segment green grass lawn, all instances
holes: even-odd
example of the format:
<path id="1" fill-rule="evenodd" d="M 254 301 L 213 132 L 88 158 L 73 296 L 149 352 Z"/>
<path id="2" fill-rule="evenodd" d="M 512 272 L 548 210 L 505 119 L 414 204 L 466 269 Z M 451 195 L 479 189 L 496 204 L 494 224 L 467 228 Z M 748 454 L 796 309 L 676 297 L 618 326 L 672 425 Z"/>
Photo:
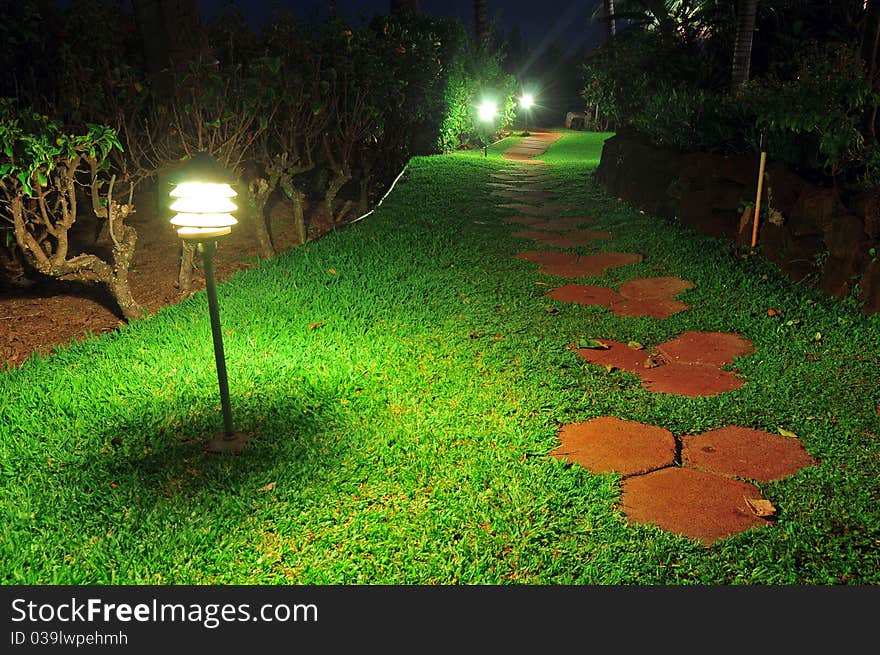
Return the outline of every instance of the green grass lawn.
<path id="1" fill-rule="evenodd" d="M 585 282 L 614 286 L 633 277 L 676 274 L 698 285 L 679 296 L 693 308 L 665 320 L 617 317 L 603 308 L 556 303 L 543 296 L 557 282 L 513 255 L 534 246 L 515 238 L 488 194 L 489 173 L 510 165 L 500 157 L 503 143 L 482 152 L 416 158 L 383 204 L 366 219 L 235 276 L 218 286 L 235 427 L 255 436 L 241 455 L 208 455 L 203 444 L 222 428 L 206 298 L 204 292 L 132 326 L 67 347 L 0 375 L 0 556 L 3 584 L 537 584 L 562 585 L 877 584 L 880 580 L 880 317 L 860 315 L 855 300 L 831 300 L 803 284 L 795 285 L 764 260 L 738 258 L 729 244 L 646 215 L 604 194 L 590 179 L 605 135 L 569 132 L 545 154 L 563 201 L 616 235 L 590 249 L 642 252 L 646 260 Z M 597 475 L 550 457 L 560 425 L 605 415 L 664 426 L 679 436 L 732 424 L 795 432 L 819 463 L 783 480 L 758 486 L 779 511 L 774 525 L 721 540 L 709 547 L 651 526 L 629 524 L 619 508 L 620 475 Z M 567 347 L 581 337 L 657 344 L 690 329 L 734 331 L 753 341 L 756 352 L 735 362 L 747 382 L 741 389 L 705 399 L 649 394 L 632 375 L 587 364 Z"/>

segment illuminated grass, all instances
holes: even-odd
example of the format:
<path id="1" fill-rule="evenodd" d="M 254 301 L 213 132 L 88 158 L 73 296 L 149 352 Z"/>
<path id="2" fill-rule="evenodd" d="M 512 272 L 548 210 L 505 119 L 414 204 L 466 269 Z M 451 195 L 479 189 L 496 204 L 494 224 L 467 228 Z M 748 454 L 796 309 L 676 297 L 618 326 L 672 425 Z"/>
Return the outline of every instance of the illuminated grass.
<path id="1" fill-rule="evenodd" d="M 679 297 L 694 308 L 664 321 L 618 317 L 601 308 L 558 304 L 542 296 L 553 281 L 513 255 L 523 248 L 487 192 L 488 174 L 510 165 L 497 155 L 503 150 L 414 159 L 391 195 L 365 220 L 237 275 L 218 286 L 235 427 L 256 437 L 239 456 L 208 456 L 202 446 L 222 428 L 205 294 L 109 335 L 78 343 L 0 375 L 0 557 L 3 583 L 367 584 L 877 584 L 880 580 L 878 485 L 880 320 L 860 314 L 853 300 L 836 301 L 787 280 L 765 261 L 736 259 L 728 245 L 639 213 L 594 188 L 589 176 L 602 140 L 589 133 L 569 133 L 545 154 L 564 197 L 616 235 L 591 249 L 643 252 L 647 260 L 592 282 L 611 285 L 644 275 L 679 275 L 698 284 Z M 760 490 L 779 510 L 777 525 L 724 540 L 710 548 L 647 526 L 630 526 L 618 508 L 620 479 L 549 459 L 559 424 L 607 415 L 661 425 L 680 435 L 735 423 L 776 432 L 779 426 L 797 433 L 820 464 Z M 656 343 L 689 329 L 737 331 L 754 342 L 757 352 L 736 362 L 748 383 L 739 390 L 703 400 L 645 392 L 634 376 L 585 364 L 566 347 L 580 336 Z M 784 309 L 781 317 L 767 317 L 768 307 Z"/>

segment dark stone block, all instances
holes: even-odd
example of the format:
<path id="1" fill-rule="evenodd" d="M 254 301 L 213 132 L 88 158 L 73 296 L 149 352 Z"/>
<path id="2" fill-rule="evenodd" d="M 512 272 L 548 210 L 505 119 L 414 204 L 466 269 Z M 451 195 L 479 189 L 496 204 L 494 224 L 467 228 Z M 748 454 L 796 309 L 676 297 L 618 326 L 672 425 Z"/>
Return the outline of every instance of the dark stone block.
<path id="1" fill-rule="evenodd" d="M 869 263 L 860 280 L 861 293 L 860 298 L 862 304 L 862 312 L 866 314 L 875 314 L 880 312 L 880 260 Z"/>
<path id="2" fill-rule="evenodd" d="M 864 231 L 863 218 L 849 214 L 843 214 L 831 217 L 829 227 L 825 230 L 824 239 L 829 251 L 835 256 L 844 257 L 851 252 L 867 250 L 867 236 Z"/>
<path id="3" fill-rule="evenodd" d="M 846 213 L 846 209 L 840 201 L 838 194 L 835 189 L 810 186 L 804 186 L 796 202 L 791 211 L 791 218 L 795 220 L 814 224 L 823 231 L 829 227 L 834 216 Z"/>

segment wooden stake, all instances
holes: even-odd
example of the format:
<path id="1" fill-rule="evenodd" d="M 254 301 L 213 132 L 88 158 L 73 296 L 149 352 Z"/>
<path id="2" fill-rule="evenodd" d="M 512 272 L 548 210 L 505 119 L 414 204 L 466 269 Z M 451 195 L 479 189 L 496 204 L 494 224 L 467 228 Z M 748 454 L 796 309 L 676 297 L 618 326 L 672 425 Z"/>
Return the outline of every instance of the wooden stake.
<path id="1" fill-rule="evenodd" d="M 766 158 L 766 153 L 763 146 L 763 134 L 762 136 L 761 151 L 759 169 L 757 189 L 751 245 L 752 248 L 756 247 L 758 232 L 762 191 Z"/>

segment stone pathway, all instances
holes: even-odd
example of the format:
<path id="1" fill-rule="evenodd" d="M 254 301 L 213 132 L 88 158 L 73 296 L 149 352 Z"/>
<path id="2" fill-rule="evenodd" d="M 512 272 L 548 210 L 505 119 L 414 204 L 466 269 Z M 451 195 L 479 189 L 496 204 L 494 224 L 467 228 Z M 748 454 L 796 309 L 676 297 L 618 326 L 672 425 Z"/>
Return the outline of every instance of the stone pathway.
<path id="1" fill-rule="evenodd" d="M 604 415 L 591 420 L 562 426 L 558 434 L 560 444 L 550 455 L 598 474 L 617 474 L 622 477 L 620 508 L 630 523 L 653 525 L 711 546 L 716 541 L 744 531 L 769 526 L 777 512 L 755 484 L 781 479 L 815 463 L 798 439 L 733 425 L 694 435 L 673 435 L 668 429 Z M 645 257 L 639 253 L 611 252 L 579 254 L 559 250 L 589 247 L 598 240 L 614 238 L 612 232 L 585 228 L 594 218 L 559 214 L 580 209 L 575 205 L 552 203 L 559 200 L 550 183 L 551 176 L 528 165 L 544 163 L 534 159 L 562 135 L 542 132 L 517 143 L 502 156 L 521 165 L 491 175 L 489 195 L 502 201 L 497 206 L 518 212 L 503 219 L 514 228 L 513 235 L 556 250 L 529 250 L 516 254 L 517 258 L 539 265 L 540 274 L 568 278 L 603 277 L 608 269 L 641 263 Z M 739 335 L 725 332 L 692 330 L 652 347 L 633 342 L 623 343 L 596 337 L 571 345 L 576 354 L 591 364 L 635 374 L 649 392 L 699 398 L 734 391 L 748 382 L 728 368 L 736 359 L 754 353 L 753 344 Z M 604 306 L 620 317 L 649 317 L 659 321 L 690 308 L 675 296 L 696 286 L 691 282 L 674 276 L 634 278 L 616 288 L 572 283 L 554 289 L 545 295 L 560 302 Z"/>

